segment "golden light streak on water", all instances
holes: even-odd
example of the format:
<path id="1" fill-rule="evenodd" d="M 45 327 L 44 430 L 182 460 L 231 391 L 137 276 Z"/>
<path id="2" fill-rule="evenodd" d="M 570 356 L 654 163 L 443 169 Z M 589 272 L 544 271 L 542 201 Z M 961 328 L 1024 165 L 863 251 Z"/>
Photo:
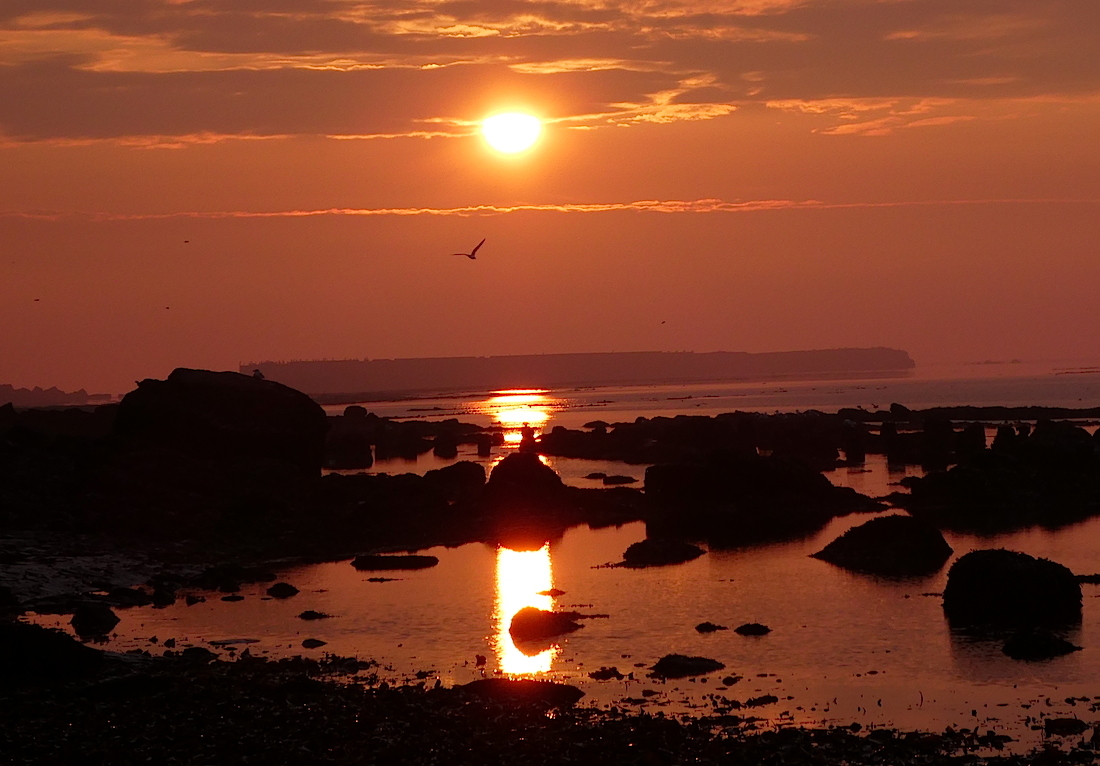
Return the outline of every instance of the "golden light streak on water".
<path id="1" fill-rule="evenodd" d="M 508 629 L 512 618 L 520 609 L 530 606 L 546 610 L 553 610 L 553 596 L 538 594 L 553 588 L 550 550 L 548 542 L 541 549 L 534 551 L 516 551 L 500 546 L 497 551 L 496 580 L 496 611 L 494 615 L 496 634 L 495 646 L 499 668 L 505 673 L 511 675 L 528 675 L 548 672 L 560 647 L 554 645 L 533 656 L 528 656 L 515 646 Z"/>

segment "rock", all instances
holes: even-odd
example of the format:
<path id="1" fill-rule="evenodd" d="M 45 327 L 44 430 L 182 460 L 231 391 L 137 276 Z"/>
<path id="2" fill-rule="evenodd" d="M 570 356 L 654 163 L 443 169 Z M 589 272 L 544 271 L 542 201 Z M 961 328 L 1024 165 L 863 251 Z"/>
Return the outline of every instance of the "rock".
<path id="1" fill-rule="evenodd" d="M 320 472 L 328 423 L 323 409 L 305 394 L 278 383 L 236 373 L 177 368 L 164 380 L 145 379 L 119 402 L 114 428 L 119 435 L 145 444 L 162 446 L 208 460 L 251 458 L 274 459 L 314 475 Z"/>
<path id="2" fill-rule="evenodd" d="M 142 590 L 133 588 L 119 587 L 110 590 L 105 598 L 106 602 L 113 606 L 123 608 L 138 606 L 143 606 L 152 603 L 152 598 L 149 594 Z"/>
<path id="3" fill-rule="evenodd" d="M 330 618 L 333 615 L 313 610 L 306 610 L 298 615 L 298 618 L 306 621 Z"/>
<path id="4" fill-rule="evenodd" d="M 239 602 L 245 600 L 245 597 L 237 594 L 232 595 L 222 596 L 220 600 L 224 602 Z"/>
<path id="5" fill-rule="evenodd" d="M 514 502 L 538 507 L 557 500 L 566 488 L 561 479 L 555 471 L 542 463 L 536 453 L 517 452 L 505 457 L 493 468 L 485 487 L 488 501 L 498 505 Z"/>
<path id="6" fill-rule="evenodd" d="M 731 686 L 742 680 L 742 676 L 727 676 L 723 678 L 722 677 L 721 682 L 723 686 Z"/>
<path id="7" fill-rule="evenodd" d="M 602 484 L 609 486 L 622 485 L 636 483 L 637 479 L 633 477 L 625 475 L 609 475 L 602 478 Z"/>
<path id="8" fill-rule="evenodd" d="M 768 626 L 758 623 L 744 623 L 733 630 L 740 635 L 747 636 L 760 636 L 768 634 L 772 631 Z"/>
<path id="9" fill-rule="evenodd" d="M 728 630 L 727 626 L 718 625 L 709 621 L 705 621 L 695 626 L 695 630 L 701 633 L 707 633 L 724 630 Z"/>
<path id="10" fill-rule="evenodd" d="M 305 648 L 309 649 L 316 648 L 323 646 L 327 644 L 327 642 L 319 639 L 313 638 L 308 638 L 303 640 L 301 645 Z"/>
<path id="11" fill-rule="evenodd" d="M 963 556 L 954 563 L 949 571 L 943 598 L 943 607 L 948 620 L 959 625 L 1054 625 L 1080 622 L 1082 596 L 1080 586 L 1071 570 L 1047 559 L 1038 559 L 1019 552 L 997 549 L 974 551 Z"/>
<path id="12" fill-rule="evenodd" d="M 575 621 L 578 616 L 576 612 L 554 612 L 543 610 L 533 607 L 525 607 L 517 612 L 512 618 L 509 625 L 509 633 L 515 641 L 540 641 L 579 630 L 583 626 Z"/>
<path id="13" fill-rule="evenodd" d="M 890 576 L 916 576 L 930 574 L 940 569 L 953 552 L 940 531 L 926 522 L 908 516 L 894 515 L 873 519 L 844 533 L 811 556 L 850 570 Z"/>
<path id="14" fill-rule="evenodd" d="M 1077 718 L 1047 718 L 1044 722 L 1044 731 L 1047 735 L 1060 736 L 1075 736 L 1083 733 L 1091 728 L 1089 724 Z"/>
<path id="15" fill-rule="evenodd" d="M 713 659 L 702 657 L 671 654 L 663 657 L 651 668 L 652 676 L 660 678 L 680 678 L 701 675 L 726 668 L 724 664 Z"/>
<path id="16" fill-rule="evenodd" d="M 89 603 L 78 606 L 74 611 L 70 623 L 78 635 L 82 637 L 97 637 L 106 636 L 121 621 L 106 604 Z"/>
<path id="17" fill-rule="evenodd" d="M 742 707 L 757 707 L 770 704 L 774 704 L 778 702 L 778 697 L 771 695 L 762 695 L 762 696 L 751 698 L 742 703 Z M 859 724 L 854 724 L 855 726 L 859 726 Z"/>
<path id="18" fill-rule="evenodd" d="M 179 656 L 185 660 L 200 662 L 209 662 L 217 659 L 217 654 L 203 647 L 197 646 L 192 646 L 182 650 Z"/>
<path id="19" fill-rule="evenodd" d="M 1032 630 L 1017 633 L 1008 639 L 1005 643 L 1002 650 L 1004 654 L 1016 660 L 1035 661 L 1050 659 L 1081 650 L 1081 648 L 1045 630 Z"/>
<path id="20" fill-rule="evenodd" d="M 104 662 L 104 654 L 83 645 L 65 633 L 35 625 L 0 620 L 0 688 L 5 689 L 15 683 L 38 682 L 47 679 L 67 678 L 93 670 Z"/>
<path id="21" fill-rule="evenodd" d="M 705 551 L 697 546 L 679 540 L 663 538 L 647 538 L 628 547 L 624 553 L 622 565 L 629 568 L 641 568 L 653 566 L 661 566 L 681 563 L 695 559 L 702 555 Z"/>
<path id="22" fill-rule="evenodd" d="M 23 613 L 24 610 L 19 600 L 12 591 L 8 587 L 0 585 L 0 617 L 17 615 Z"/>
<path id="23" fill-rule="evenodd" d="M 482 465 L 469 461 L 460 461 L 451 465 L 427 471 L 424 476 L 425 481 L 437 488 L 448 502 L 464 501 L 476 497 L 484 488 L 486 481 L 485 469 Z"/>
<path id="24" fill-rule="evenodd" d="M 585 695 L 583 691 L 569 685 L 545 681 L 494 678 L 479 680 L 455 687 L 463 693 L 479 698 L 503 703 L 518 704 L 536 704 L 549 707 L 560 707 L 572 705 Z"/>
<path id="25" fill-rule="evenodd" d="M 821 473 L 795 458 L 734 453 L 718 450 L 698 463 L 654 464 L 645 470 L 645 493 L 652 510 L 646 521 L 649 535 L 707 540 L 714 546 L 739 546 L 806 535 L 821 528 L 834 516 L 855 511 L 881 509 L 881 504 L 851 490 L 834 486 Z"/>
<path id="26" fill-rule="evenodd" d="M 590 480 L 603 480 L 609 477 L 605 472 L 593 472 L 588 474 L 583 478 Z"/>
<path id="27" fill-rule="evenodd" d="M 173 605 L 177 599 L 177 594 L 174 589 L 166 587 L 157 587 L 153 592 L 151 597 L 153 606 L 158 608 L 162 608 Z"/>
<path id="28" fill-rule="evenodd" d="M 353 567 L 361 571 L 415 570 L 436 566 L 439 562 L 438 557 L 425 555 L 379 555 L 365 554 L 357 557 L 351 562 Z"/>
<path id="29" fill-rule="evenodd" d="M 598 681 L 615 680 L 622 680 L 626 677 L 618 671 L 617 667 L 605 667 L 601 666 L 599 670 L 591 672 L 587 675 L 591 678 Z"/>
<path id="30" fill-rule="evenodd" d="M 265 592 L 273 598 L 280 599 L 286 599 L 298 594 L 300 591 L 294 586 L 285 582 L 278 582 L 268 588 Z"/>

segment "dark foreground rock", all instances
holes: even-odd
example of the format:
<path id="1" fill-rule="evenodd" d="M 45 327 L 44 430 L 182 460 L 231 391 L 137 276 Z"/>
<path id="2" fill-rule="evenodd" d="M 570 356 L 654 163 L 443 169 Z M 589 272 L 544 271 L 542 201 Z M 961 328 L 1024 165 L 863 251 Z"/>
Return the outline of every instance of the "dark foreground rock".
<path id="1" fill-rule="evenodd" d="M 41 683 L 45 680 L 76 677 L 98 668 L 104 662 L 102 653 L 81 644 L 63 632 L 44 628 L 39 626 L 0 620 L 0 690 L 31 682 Z"/>
<path id="2" fill-rule="evenodd" d="M 455 688 L 468 695 L 497 702 L 510 703 L 538 704 L 550 707 L 560 707 L 574 704 L 584 696 L 584 692 L 570 685 L 544 681 L 521 679 L 505 679 L 495 678 L 478 680 Z"/>
<path id="3" fill-rule="evenodd" d="M 186 453 L 205 459 L 238 458 L 242 456 L 274 459 L 316 475 L 322 466 L 324 444 L 328 426 L 323 409 L 304 394 L 279 383 L 237 373 L 178 368 L 164 380 L 145 379 L 120 402 L 115 421 L 115 432 L 124 437 Z"/>
<path id="4" fill-rule="evenodd" d="M 414 570 L 434 567 L 440 562 L 436 556 L 422 555 L 374 555 L 367 554 L 356 557 L 352 562 L 352 566 L 358 570 L 365 571 Z"/>
<path id="5" fill-rule="evenodd" d="M 849 530 L 812 556 L 841 567 L 855 571 L 890 576 L 916 576 L 930 574 L 941 569 L 953 552 L 940 531 L 926 522 L 908 516 L 894 515 L 873 519 Z"/>
<path id="6" fill-rule="evenodd" d="M 629 546 L 624 553 L 622 565 L 629 568 L 642 568 L 656 566 L 662 566 L 683 563 L 697 558 L 705 553 L 704 549 L 683 541 L 665 538 L 648 538 Z"/>
<path id="7" fill-rule="evenodd" d="M 673 679 L 701 675 L 726 668 L 724 664 L 713 659 L 702 657 L 671 654 L 663 657 L 651 667 L 652 675 L 659 678 Z"/>
<path id="8" fill-rule="evenodd" d="M 98 675 L 21 689 L 0 684 L 3 760 L 23 764 L 198 764 L 224 766 L 254 763 L 292 766 L 364 766 L 368 764 L 437 764 L 441 766 L 560 766 L 564 764 L 666 764 L 789 766 L 842 763 L 854 766 L 937 764 L 943 766 L 1024 766 L 1037 763 L 1079 766 L 1095 763 L 1095 750 L 1070 742 L 1053 754 L 989 755 L 990 749 L 1003 746 L 1000 737 L 952 727 L 941 733 L 907 733 L 882 728 L 862 736 L 846 728 L 754 727 L 748 720 L 727 714 L 683 720 L 565 704 L 548 717 L 545 704 L 494 698 L 485 685 L 470 690 L 415 686 L 381 687 L 367 663 L 336 657 L 320 661 L 297 659 L 275 662 L 249 658 L 235 662 L 192 663 L 175 660 L 146 660 L 125 668 L 118 662 Z M 331 674 L 355 674 L 358 684 L 328 682 Z"/>
<path id="9" fill-rule="evenodd" d="M 579 630 L 583 626 L 576 621 L 578 614 L 574 612 L 554 612 L 543 610 L 533 607 L 525 607 L 517 612 L 512 618 L 509 625 L 509 632 L 515 641 L 540 641 Z"/>
<path id="10" fill-rule="evenodd" d="M 1058 563 L 1013 551 L 997 549 L 974 551 L 963 556 L 954 563 L 949 571 L 943 598 L 943 607 L 948 620 L 957 625 L 1017 625 L 1022 626 L 1072 624 L 1081 620 L 1082 592 L 1072 571 Z"/>

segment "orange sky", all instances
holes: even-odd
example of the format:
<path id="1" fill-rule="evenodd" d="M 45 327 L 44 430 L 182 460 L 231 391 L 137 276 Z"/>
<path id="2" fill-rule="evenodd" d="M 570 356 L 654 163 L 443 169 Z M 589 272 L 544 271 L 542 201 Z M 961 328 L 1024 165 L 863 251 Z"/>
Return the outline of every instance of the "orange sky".
<path id="1" fill-rule="evenodd" d="M 1092 0 L 578 0 L 458 2 L 443 0 L 5 0 L 0 15 L 0 382 L 120 392 L 181 365 L 226 369 L 251 360 L 634 350 L 777 350 L 882 345 L 904 348 L 922 365 L 983 359 L 1100 358 L 1100 4 Z M 477 135 L 477 122 L 492 112 L 519 107 L 547 120 L 542 141 L 520 157 L 496 154 Z M 452 258 L 485 238 L 477 260 Z"/>

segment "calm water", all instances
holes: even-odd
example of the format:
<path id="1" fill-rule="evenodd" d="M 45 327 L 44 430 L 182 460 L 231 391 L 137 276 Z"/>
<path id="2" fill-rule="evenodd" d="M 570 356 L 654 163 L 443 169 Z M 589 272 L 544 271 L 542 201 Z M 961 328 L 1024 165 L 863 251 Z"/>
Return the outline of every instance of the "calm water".
<path id="1" fill-rule="evenodd" d="M 255 639 L 247 648 L 272 655 L 336 653 L 380 660 L 387 678 L 404 679 L 426 669 L 447 686 L 498 673 L 566 680 L 583 688 L 594 705 L 641 699 L 644 688 L 656 691 L 641 707 L 673 713 L 706 712 L 715 694 L 741 700 L 772 693 L 780 702 L 751 711 L 769 722 L 849 723 L 932 729 L 966 726 L 1007 731 L 1024 745 L 1037 741 L 1029 717 L 1077 714 L 1091 722 L 1088 705 L 1066 703 L 1065 698 L 1100 694 L 1100 586 L 1085 585 L 1084 621 L 1070 639 L 1085 650 L 1044 663 L 1019 663 L 1002 655 L 1000 645 L 953 636 L 943 619 L 940 598 L 947 570 L 928 578 L 892 581 L 849 573 L 807 556 L 868 515 L 840 518 L 818 534 L 803 540 L 736 551 L 713 551 L 689 564 L 644 570 L 595 567 L 621 558 L 624 548 L 645 536 L 641 523 L 600 530 L 573 528 L 538 552 L 516 552 L 480 544 L 427 551 L 441 560 L 434 569 L 394 574 L 395 582 L 372 582 L 345 562 L 298 567 L 280 575 L 303 591 L 287 601 L 268 600 L 261 586 L 245 588 L 243 602 L 223 602 L 216 593 L 194 606 L 125 609 L 110 648 L 160 650 L 151 637 L 201 645 L 225 639 Z M 939 382 L 917 379 L 786 384 L 783 391 L 753 383 L 752 391 L 697 387 L 601 390 L 590 392 L 509 392 L 452 400 L 433 417 L 461 416 L 514 430 L 525 422 L 540 428 L 681 412 L 708 414 L 735 409 L 779 409 L 782 396 L 799 403 L 785 409 L 900 403 L 915 407 L 939 403 L 1100 405 L 1100 375 L 1048 373 L 1026 378 L 964 378 Z M 1100 572 L 1100 518 L 1054 532 L 1035 529 L 988 539 L 958 534 L 946 535 L 958 555 L 977 548 L 1004 547 L 1059 561 L 1079 573 Z M 515 649 L 505 632 L 512 613 L 527 605 L 608 615 L 583 621 L 586 627 L 531 657 Z M 661 683 L 645 677 L 645 668 L 667 653 L 708 656 L 727 664 L 726 670 L 699 679 Z M 883 460 L 874 456 L 863 471 L 832 471 L 830 479 L 871 495 L 885 495 L 902 474 L 890 474 Z M 642 477 L 644 467 L 557 458 L 547 460 L 571 485 L 596 486 L 582 477 L 594 470 Z M 731 630 L 702 635 L 693 626 L 706 620 L 731 627 L 756 620 L 773 628 L 767 637 L 741 637 Z M 428 455 L 415 462 L 380 463 L 374 470 L 422 472 L 443 463 Z M 615 666 L 632 680 L 595 682 L 586 675 L 602 666 Z M 330 613 L 333 618 L 306 623 L 295 616 L 307 608 Z M 328 642 L 322 649 L 303 650 L 306 637 Z M 722 677 L 742 676 L 734 686 L 722 688 Z M 538 595 L 552 587 L 566 591 L 562 597 Z M 391 407 L 444 406 L 420 401 Z"/>

